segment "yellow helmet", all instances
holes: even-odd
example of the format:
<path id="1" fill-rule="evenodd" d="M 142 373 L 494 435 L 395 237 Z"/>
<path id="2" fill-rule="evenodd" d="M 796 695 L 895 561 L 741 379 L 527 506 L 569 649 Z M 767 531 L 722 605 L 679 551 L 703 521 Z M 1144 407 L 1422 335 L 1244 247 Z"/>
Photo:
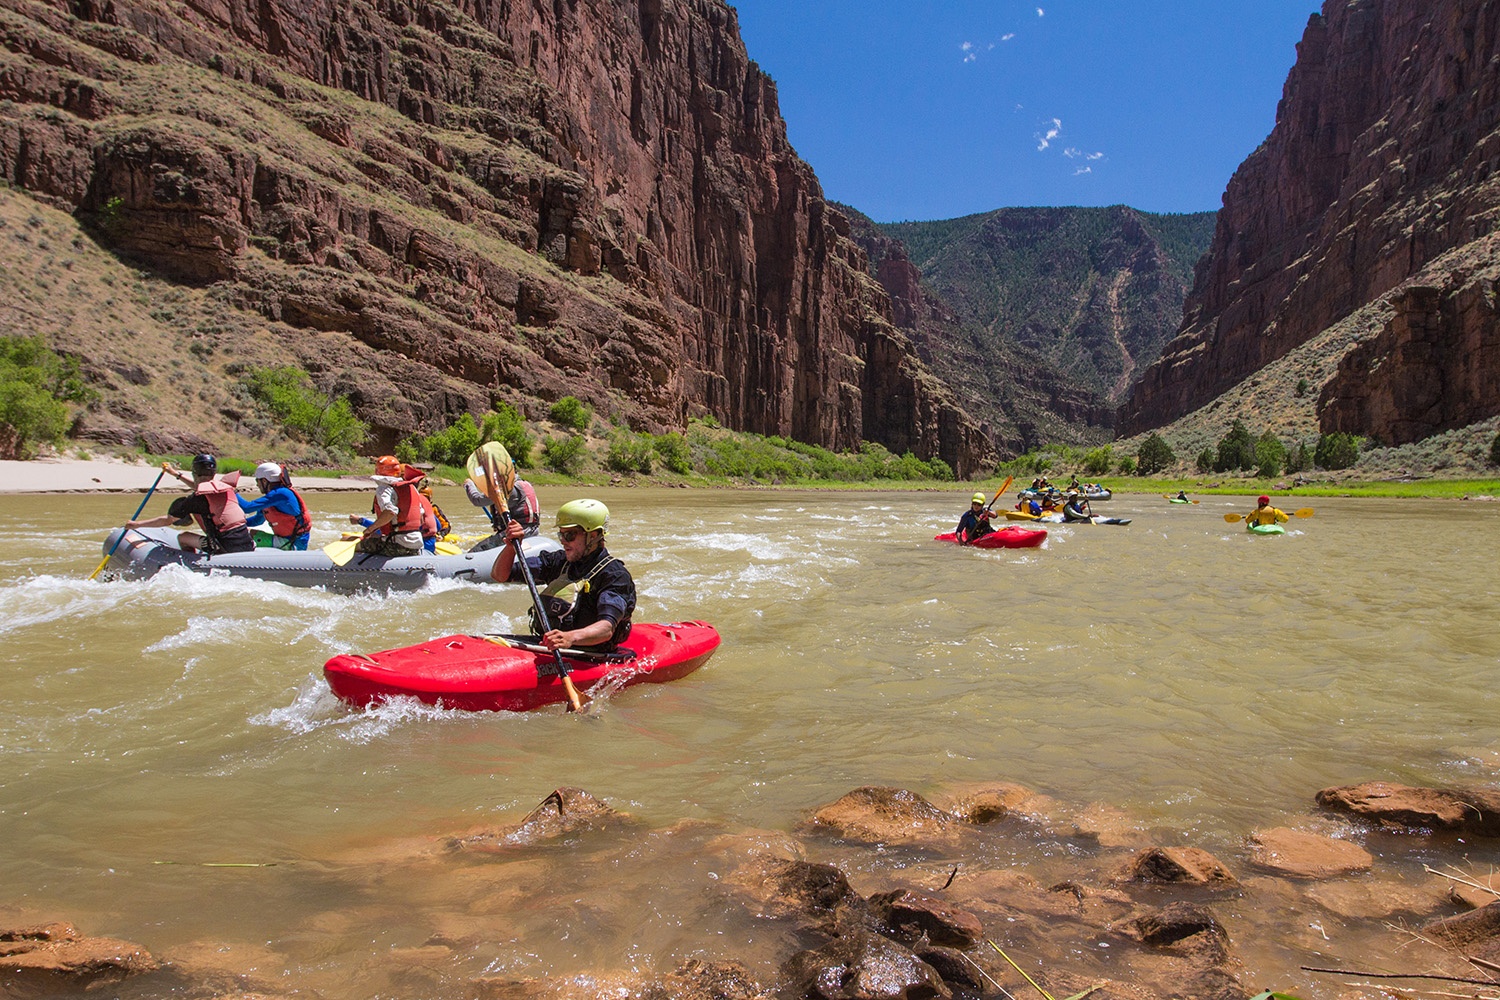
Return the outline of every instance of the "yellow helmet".
<path id="1" fill-rule="evenodd" d="M 556 511 L 556 524 L 557 528 L 579 527 L 587 531 L 599 530 L 605 532 L 609 513 L 606 504 L 593 499 L 579 499 L 562 504 Z"/>
<path id="2" fill-rule="evenodd" d="M 985 503 L 987 499 L 986 494 L 982 493 L 975 493 L 972 498 L 971 503 Z"/>

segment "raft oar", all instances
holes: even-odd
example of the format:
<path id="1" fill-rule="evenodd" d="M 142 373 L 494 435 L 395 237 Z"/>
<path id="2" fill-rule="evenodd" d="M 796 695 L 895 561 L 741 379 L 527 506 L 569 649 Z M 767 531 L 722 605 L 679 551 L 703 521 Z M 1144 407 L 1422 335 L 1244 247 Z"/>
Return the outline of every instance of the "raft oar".
<path id="1" fill-rule="evenodd" d="M 344 566 L 350 561 L 355 553 L 362 536 L 343 537 L 324 546 L 322 550 L 330 559 L 335 566 Z"/>
<path id="2" fill-rule="evenodd" d="M 168 463 L 164 462 L 158 475 L 133 515 L 129 520 L 137 519 L 167 471 Z M 129 529 L 123 529 L 102 561 L 90 575 L 88 579 L 93 580 L 105 567 L 119 546 Z"/>
<path id="3" fill-rule="evenodd" d="M 1222 516 L 1227 523 L 1236 523 L 1250 516 L 1236 513 L 1228 513 Z M 1314 516 L 1315 511 L 1311 508 L 1302 508 L 1292 513 L 1291 517 L 1306 518 Z"/>
<path id="4" fill-rule="evenodd" d="M 498 442 L 487 442 L 475 450 L 470 460 L 471 464 L 477 462 L 484 470 L 486 492 L 505 526 L 509 526 L 510 518 L 508 504 L 502 502 L 502 495 L 510 493 L 515 481 L 514 464 L 504 447 Z M 520 539 L 511 539 L 515 555 L 531 596 L 541 634 L 544 635 L 552 629 L 542 600 L 531 573 Z M 581 698 L 569 674 L 569 669 L 560 652 L 552 650 L 558 674 L 567 694 L 570 712 L 582 711 Z M 502 479 L 505 485 L 503 492 L 500 488 Z"/>

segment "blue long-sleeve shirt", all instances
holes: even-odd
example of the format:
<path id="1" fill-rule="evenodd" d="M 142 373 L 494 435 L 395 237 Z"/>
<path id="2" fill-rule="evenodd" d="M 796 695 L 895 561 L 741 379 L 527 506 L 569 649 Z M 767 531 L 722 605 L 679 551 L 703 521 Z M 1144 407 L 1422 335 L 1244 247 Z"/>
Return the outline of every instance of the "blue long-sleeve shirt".
<path id="1" fill-rule="evenodd" d="M 263 496 L 252 499 L 241 499 L 240 505 L 246 516 L 247 525 L 253 526 L 265 523 L 265 509 L 272 508 L 295 518 L 301 510 L 297 497 L 291 490 L 283 486 L 277 486 Z M 305 532 L 294 538 L 295 547 L 305 550 L 309 533 Z"/>

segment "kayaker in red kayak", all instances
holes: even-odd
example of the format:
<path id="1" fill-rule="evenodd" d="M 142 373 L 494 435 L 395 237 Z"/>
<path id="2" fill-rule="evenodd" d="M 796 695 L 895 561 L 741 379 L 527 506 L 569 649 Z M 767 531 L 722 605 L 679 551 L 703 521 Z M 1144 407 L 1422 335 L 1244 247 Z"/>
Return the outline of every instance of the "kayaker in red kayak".
<path id="1" fill-rule="evenodd" d="M 1247 526 L 1253 525 L 1274 524 L 1283 523 L 1289 521 L 1289 515 L 1271 505 L 1270 496 L 1263 495 L 1258 497 L 1258 506 L 1255 511 L 1245 517 Z"/>
<path id="2" fill-rule="evenodd" d="M 540 636 L 541 643 L 551 649 L 571 649 L 610 653 L 629 636 L 637 592 L 631 575 L 622 562 L 609 554 L 604 544 L 608 515 L 606 504 L 592 499 L 578 499 L 559 506 L 555 517 L 562 551 L 541 552 L 533 569 L 534 581 L 543 587 L 542 596 L 553 629 Z M 491 574 L 495 582 L 516 582 L 524 579 L 515 561 L 516 546 L 507 544 L 493 562 Z M 526 526 L 513 519 L 505 528 L 506 541 L 524 538 Z M 532 629 L 538 630 L 533 611 Z"/>
<path id="3" fill-rule="evenodd" d="M 992 513 L 986 506 L 986 494 L 976 492 L 972 497 L 970 509 L 963 514 L 955 530 L 955 535 L 960 544 L 966 544 L 993 532 L 995 528 L 990 521 Z"/>

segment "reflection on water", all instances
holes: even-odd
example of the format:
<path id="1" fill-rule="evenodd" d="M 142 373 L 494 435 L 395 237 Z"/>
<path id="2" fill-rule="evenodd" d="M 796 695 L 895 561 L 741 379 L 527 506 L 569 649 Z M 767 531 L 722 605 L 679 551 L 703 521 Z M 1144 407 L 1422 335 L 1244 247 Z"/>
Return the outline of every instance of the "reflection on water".
<path id="1" fill-rule="evenodd" d="M 258 961 L 337 994 L 370 995 L 383 950 L 485 932 L 440 978 L 537 971 L 556 961 L 671 965 L 684 954 L 753 953 L 754 930 L 698 899 L 706 861 L 695 838 L 659 831 L 641 845 L 639 869 L 607 850 L 596 865 L 561 865 L 533 856 L 435 875 L 405 864 L 380 876 L 341 860 L 406 837 L 419 841 L 517 818 L 561 784 L 581 787 L 658 828 L 697 819 L 717 829 L 791 830 L 811 809 L 863 784 L 899 785 L 930 795 L 975 781 L 1014 780 L 1070 803 L 1111 802 L 1139 828 L 1237 860 L 1251 829 L 1303 822 L 1318 788 L 1374 778 L 1423 784 L 1491 783 L 1499 759 L 1492 671 L 1500 651 L 1493 555 L 1500 540 L 1500 505 L 1327 500 L 1283 537 L 1254 538 L 1221 517 L 1254 505 L 1215 497 L 1189 508 L 1124 496 L 1100 506 L 1132 526 L 1054 526 L 1043 549 L 975 551 L 928 541 L 957 522 L 968 495 L 609 489 L 613 551 L 631 566 L 640 590 L 639 620 L 710 620 L 725 640 L 709 665 L 683 681 L 604 695 L 587 714 L 465 715 L 405 704 L 352 713 L 329 695 L 319 668 L 333 653 L 400 646 L 445 633 L 524 628 L 526 590 L 445 583 L 414 593 L 348 596 L 169 571 L 149 580 L 89 581 L 106 527 L 129 514 L 134 497 L 0 497 L 0 699 L 0 903 L 167 951 L 199 942 L 256 943 Z M 995 843 L 995 859 L 1049 869 L 1047 852 L 1033 840 Z M 334 539 L 347 498 L 316 496 L 315 542 Z M 1305 956 L 1266 945 L 1262 961 L 1293 969 Z M 202 868 L 201 862 L 272 863 L 274 868 Z M 470 510 L 455 490 L 438 498 L 449 512 Z M 1406 841 L 1382 863 L 1413 866 Z M 543 489 L 547 510 L 569 496 Z"/>

